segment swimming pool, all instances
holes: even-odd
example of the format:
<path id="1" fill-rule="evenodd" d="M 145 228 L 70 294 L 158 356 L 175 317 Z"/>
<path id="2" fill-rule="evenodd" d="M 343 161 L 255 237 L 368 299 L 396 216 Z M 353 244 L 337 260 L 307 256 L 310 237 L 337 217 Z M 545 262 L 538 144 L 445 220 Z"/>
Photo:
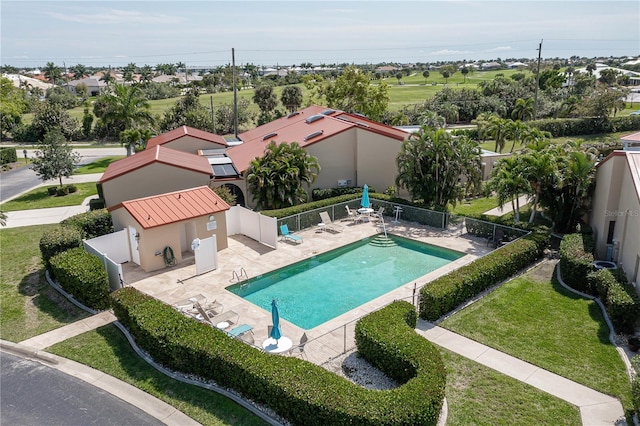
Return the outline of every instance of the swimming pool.
<path id="1" fill-rule="evenodd" d="M 463 256 L 463 253 L 389 234 L 389 240 L 384 240 L 380 236 L 367 238 L 359 241 L 253 278 L 245 282 L 227 287 L 228 290 L 270 312 L 272 299 L 276 298 L 281 317 L 304 329 L 310 329 L 340 315 L 445 265 Z"/>

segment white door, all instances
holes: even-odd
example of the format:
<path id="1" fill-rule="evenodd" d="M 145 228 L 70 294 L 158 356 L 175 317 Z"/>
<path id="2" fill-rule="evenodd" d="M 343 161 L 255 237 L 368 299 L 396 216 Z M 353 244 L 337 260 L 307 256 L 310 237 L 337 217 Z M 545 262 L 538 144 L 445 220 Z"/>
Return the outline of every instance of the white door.
<path id="1" fill-rule="evenodd" d="M 200 240 L 199 241 L 199 245 L 194 249 L 195 255 L 196 275 L 198 275 L 217 269 L 217 244 L 216 237 L 215 236 Z"/>
<path id="2" fill-rule="evenodd" d="M 140 265 L 140 264 L 139 243 L 136 237 L 137 235 L 139 239 L 139 235 L 135 228 L 128 226 L 129 236 L 129 242 L 131 254 L 131 259 L 135 264 Z"/>

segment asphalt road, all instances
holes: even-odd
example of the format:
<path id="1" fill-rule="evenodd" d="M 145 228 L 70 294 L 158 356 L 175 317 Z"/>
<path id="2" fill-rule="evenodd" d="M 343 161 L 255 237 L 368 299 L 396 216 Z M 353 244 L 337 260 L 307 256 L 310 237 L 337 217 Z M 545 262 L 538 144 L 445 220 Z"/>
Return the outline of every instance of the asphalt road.
<path id="1" fill-rule="evenodd" d="M 134 425 L 138 426 L 149 425 L 162 425 L 162 422 L 130 404 L 105 391 L 74 377 L 37 362 L 0 352 L 0 425 L 63 425 L 67 426 L 82 425 Z"/>
<path id="2" fill-rule="evenodd" d="M 16 195 L 29 190 L 42 183 L 33 170 L 24 166 L 23 168 L 2 173 L 0 176 L 0 202 L 4 201 Z M 126 155 L 126 151 L 124 147 L 117 147 L 113 148 L 86 148 L 74 150 L 82 155 L 80 165 L 87 164 L 104 157 L 111 156 Z M 28 148 L 27 153 L 28 158 L 33 158 L 36 150 Z M 19 159 L 23 159 L 22 150 L 18 147 L 18 154 Z M 52 180 L 52 185 L 56 182 Z"/>

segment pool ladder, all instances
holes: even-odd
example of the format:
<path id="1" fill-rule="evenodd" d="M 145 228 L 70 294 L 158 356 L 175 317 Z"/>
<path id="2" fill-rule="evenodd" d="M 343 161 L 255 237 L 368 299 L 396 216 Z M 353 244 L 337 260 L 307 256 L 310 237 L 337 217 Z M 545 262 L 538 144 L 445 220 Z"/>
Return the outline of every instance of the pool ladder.
<path id="1" fill-rule="evenodd" d="M 241 288 L 243 288 L 248 285 L 248 276 L 244 268 L 240 267 L 240 272 L 238 272 L 234 270 L 230 281 L 238 283 L 241 282 Z"/>

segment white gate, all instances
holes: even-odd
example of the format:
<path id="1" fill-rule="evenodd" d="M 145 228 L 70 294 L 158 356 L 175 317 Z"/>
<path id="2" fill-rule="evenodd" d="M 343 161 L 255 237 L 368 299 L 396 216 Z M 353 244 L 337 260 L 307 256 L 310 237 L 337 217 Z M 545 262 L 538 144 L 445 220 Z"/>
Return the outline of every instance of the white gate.
<path id="1" fill-rule="evenodd" d="M 136 265 L 140 265 L 140 256 L 138 246 L 138 241 L 139 235 L 134 227 L 129 226 L 128 228 L 131 259 Z"/>
<path id="2" fill-rule="evenodd" d="M 218 265 L 217 258 L 217 244 L 216 237 L 214 236 L 203 239 L 195 239 L 192 244 L 195 256 L 196 275 L 198 275 L 217 269 Z"/>

